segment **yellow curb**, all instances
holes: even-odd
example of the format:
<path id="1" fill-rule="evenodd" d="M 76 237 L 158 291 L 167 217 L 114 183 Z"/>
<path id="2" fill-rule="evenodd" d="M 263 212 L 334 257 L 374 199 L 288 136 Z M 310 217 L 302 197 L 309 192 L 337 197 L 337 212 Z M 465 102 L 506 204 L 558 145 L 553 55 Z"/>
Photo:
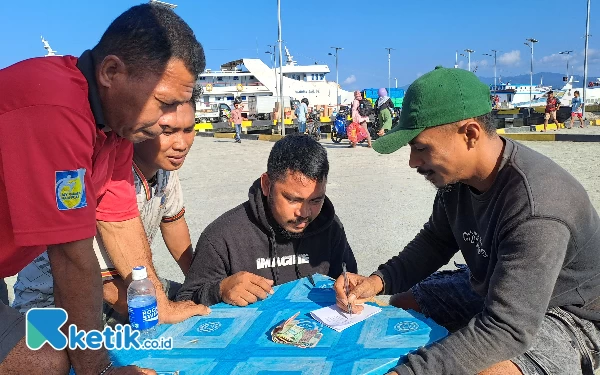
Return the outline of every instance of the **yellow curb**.
<path id="1" fill-rule="evenodd" d="M 214 138 L 226 138 L 231 139 L 235 137 L 235 133 L 214 133 Z"/>
<path id="2" fill-rule="evenodd" d="M 500 128 L 502 129 L 497 129 L 497 133 L 500 134 L 506 134 L 505 128 Z"/>
<path id="3" fill-rule="evenodd" d="M 555 141 L 555 134 L 547 134 L 527 133 L 507 133 L 503 136 L 514 140 L 523 141 Z"/>
<path id="4" fill-rule="evenodd" d="M 258 140 L 275 142 L 283 138 L 283 136 L 278 134 L 269 135 L 265 134 L 259 134 L 258 139 Z"/>
<path id="5" fill-rule="evenodd" d="M 194 130 L 198 131 L 203 130 L 212 130 L 213 128 L 212 124 L 210 123 L 197 123 L 199 124 L 195 124 Z"/>

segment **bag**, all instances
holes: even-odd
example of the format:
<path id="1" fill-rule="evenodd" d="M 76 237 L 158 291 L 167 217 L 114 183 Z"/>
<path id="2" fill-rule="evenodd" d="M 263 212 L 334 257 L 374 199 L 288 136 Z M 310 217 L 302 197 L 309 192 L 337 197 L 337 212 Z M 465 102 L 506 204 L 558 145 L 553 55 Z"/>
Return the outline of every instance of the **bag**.
<path id="1" fill-rule="evenodd" d="M 359 102 L 358 111 L 359 115 L 363 117 L 367 117 L 372 114 L 373 110 L 373 106 L 372 105 L 369 101 L 365 99 L 361 99 Z"/>
<path id="2" fill-rule="evenodd" d="M 368 136 L 367 130 L 358 123 L 357 122 L 353 122 L 346 128 L 348 139 L 350 142 L 355 144 L 367 138 Z"/>

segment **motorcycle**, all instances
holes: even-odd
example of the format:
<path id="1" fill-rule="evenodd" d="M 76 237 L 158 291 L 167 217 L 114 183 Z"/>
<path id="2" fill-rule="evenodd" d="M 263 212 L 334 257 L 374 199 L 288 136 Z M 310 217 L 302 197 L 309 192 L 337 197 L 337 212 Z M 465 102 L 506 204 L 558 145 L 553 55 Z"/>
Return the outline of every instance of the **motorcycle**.
<path id="1" fill-rule="evenodd" d="M 346 128 L 349 123 L 347 119 L 349 112 L 348 107 L 343 107 L 337 112 L 332 128 L 332 133 L 331 138 L 334 143 L 340 143 L 343 139 L 347 139 L 347 132 Z"/>
<path id="2" fill-rule="evenodd" d="M 320 141 L 321 137 L 321 128 L 320 130 L 321 124 L 320 119 L 322 110 L 314 110 L 308 115 L 306 125 L 306 130 L 305 134 L 307 134 L 314 138 L 316 141 Z"/>

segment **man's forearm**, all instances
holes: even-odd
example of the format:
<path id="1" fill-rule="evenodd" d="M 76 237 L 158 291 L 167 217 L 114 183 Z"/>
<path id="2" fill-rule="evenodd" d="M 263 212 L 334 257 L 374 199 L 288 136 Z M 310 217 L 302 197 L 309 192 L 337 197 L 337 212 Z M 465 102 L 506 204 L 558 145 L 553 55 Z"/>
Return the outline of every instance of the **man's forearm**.
<path id="1" fill-rule="evenodd" d="M 139 217 L 121 222 L 107 222 L 97 221 L 98 232 L 101 237 L 104 246 L 116 269 L 125 282 L 126 287 L 131 282 L 130 277 L 133 268 L 137 266 L 143 266 L 146 268 L 149 280 L 152 282 L 157 293 L 157 299 L 159 303 L 163 300 L 166 300 L 166 296 L 159 281 L 152 262 L 152 257 L 146 234 L 141 221 Z"/>
<path id="2" fill-rule="evenodd" d="M 193 250 L 188 226 L 184 217 L 183 217 L 178 220 L 168 223 L 161 223 L 161 232 L 166 245 L 172 256 L 178 264 L 184 275 L 187 275 L 191 264 L 193 254 Z"/>
<path id="3" fill-rule="evenodd" d="M 102 330 L 102 285 L 99 265 L 92 246 L 92 238 L 65 244 L 49 246 L 48 253 L 54 279 L 54 297 L 56 306 L 65 309 L 68 314 L 68 322 L 62 327 L 66 331 L 70 324 L 76 325 L 79 330 Z M 96 374 L 106 367 L 110 361 L 106 349 L 98 350 L 69 350 L 68 353 L 71 363 L 77 374 Z"/>

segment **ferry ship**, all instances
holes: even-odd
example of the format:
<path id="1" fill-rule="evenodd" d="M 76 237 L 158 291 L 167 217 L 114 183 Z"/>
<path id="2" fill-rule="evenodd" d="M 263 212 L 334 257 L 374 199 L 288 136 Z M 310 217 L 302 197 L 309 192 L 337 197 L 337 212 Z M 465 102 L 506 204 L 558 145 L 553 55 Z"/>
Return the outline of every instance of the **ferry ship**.
<path id="1" fill-rule="evenodd" d="M 231 105 L 237 96 L 246 104 L 250 96 L 279 96 L 280 91 L 280 67 L 268 67 L 261 59 L 243 58 L 222 64 L 219 70 L 215 71 L 207 69 L 199 75 L 198 83 L 203 87 L 202 104 L 224 103 Z M 333 81 L 327 80 L 327 75 L 330 71 L 329 67 L 323 64 L 305 65 L 299 65 L 294 60 L 287 47 L 285 47 L 286 61 L 281 70 L 283 75 L 283 95 L 298 100 L 306 97 L 311 105 L 325 105 L 334 106 L 338 103 L 337 96 L 341 105 L 350 105 L 353 99 L 353 93 L 342 89 Z"/>

